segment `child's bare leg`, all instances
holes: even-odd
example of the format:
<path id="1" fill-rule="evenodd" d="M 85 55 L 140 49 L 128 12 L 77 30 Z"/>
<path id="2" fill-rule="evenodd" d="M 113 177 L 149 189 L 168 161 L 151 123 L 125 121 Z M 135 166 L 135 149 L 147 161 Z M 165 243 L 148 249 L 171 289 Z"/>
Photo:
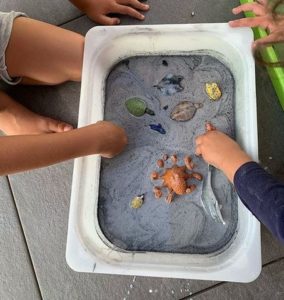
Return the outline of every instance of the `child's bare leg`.
<path id="1" fill-rule="evenodd" d="M 80 35 L 48 24 L 23 17 L 20 17 L 14 20 L 12 32 L 5 54 L 7 68 L 10 77 L 23 77 L 23 84 L 58 84 L 68 80 L 80 81 L 81 76 L 82 60 L 83 56 L 84 38 Z M 0 93 L 0 129 L 8 135 L 27 134 L 34 134 L 54 132 L 62 132 L 72 129 L 71 125 L 35 114 L 13 100 L 4 93 Z"/>
<path id="2" fill-rule="evenodd" d="M 64 132 L 72 129 L 72 126 L 63 122 L 55 120 L 50 118 L 44 117 L 34 113 L 15 101 L 7 95 L 0 91 L 0 129 L 8 135 L 40 134 L 41 133 Z"/>
<path id="3" fill-rule="evenodd" d="M 78 34 L 49 24 L 23 17 L 18 17 L 14 22 L 12 32 L 8 46 L 6 50 L 6 63 L 10 77 L 21 77 L 40 82 L 44 84 L 58 84 L 69 80 L 76 81 L 80 81 L 83 57 L 84 37 Z"/>

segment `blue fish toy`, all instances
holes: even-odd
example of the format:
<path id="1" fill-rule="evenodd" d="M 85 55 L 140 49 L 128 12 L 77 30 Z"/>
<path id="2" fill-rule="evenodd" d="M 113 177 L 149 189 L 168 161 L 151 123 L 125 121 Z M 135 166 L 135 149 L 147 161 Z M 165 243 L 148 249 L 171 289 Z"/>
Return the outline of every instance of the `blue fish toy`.
<path id="1" fill-rule="evenodd" d="M 157 124 L 151 124 L 149 125 L 151 129 L 158 132 L 162 134 L 166 134 L 166 131 L 165 130 L 160 123 L 159 124 L 155 125 Z"/>

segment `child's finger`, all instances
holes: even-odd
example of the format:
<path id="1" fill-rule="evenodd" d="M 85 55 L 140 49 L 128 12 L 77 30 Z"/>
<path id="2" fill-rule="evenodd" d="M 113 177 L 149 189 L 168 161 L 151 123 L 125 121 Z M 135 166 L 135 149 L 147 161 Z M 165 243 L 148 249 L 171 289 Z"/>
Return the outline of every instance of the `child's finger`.
<path id="1" fill-rule="evenodd" d="M 119 0 L 118 3 L 121 4 L 125 5 L 129 5 L 136 9 L 144 11 L 147 11 L 149 9 L 149 5 L 148 4 L 144 4 L 137 0 Z"/>
<path id="2" fill-rule="evenodd" d="M 269 22 L 267 17 L 263 16 L 264 17 L 260 17 L 244 18 L 236 20 L 230 21 L 227 23 L 232 27 L 261 27 L 265 29 L 269 26 Z"/>
<path id="3" fill-rule="evenodd" d="M 254 51 L 257 48 L 265 46 L 269 46 L 275 43 L 283 42 L 284 41 L 284 37 L 279 35 L 273 34 L 273 33 L 263 38 L 259 39 L 254 42 L 252 47 Z"/>
<path id="4" fill-rule="evenodd" d="M 202 144 L 203 135 L 199 135 L 201 136 L 196 137 L 195 141 L 196 147 Z"/>
<path id="5" fill-rule="evenodd" d="M 202 155 L 201 148 L 200 146 L 197 146 L 195 150 L 195 155 L 200 156 Z"/>
<path id="6" fill-rule="evenodd" d="M 237 7 L 233 8 L 232 12 L 234 13 L 232 14 L 238 14 L 242 12 L 246 12 L 250 11 L 254 13 L 258 16 L 261 16 L 266 14 L 266 11 L 264 6 L 257 3 L 248 3 L 241 5 Z"/>
<path id="7" fill-rule="evenodd" d="M 262 5 L 266 6 L 268 1 L 266 0 L 256 0 L 256 2 Z"/>
<path id="8" fill-rule="evenodd" d="M 119 18 L 115 18 L 109 17 L 105 15 L 101 15 L 95 20 L 99 23 L 103 25 L 118 25 L 120 23 L 120 19 Z"/>
<path id="9" fill-rule="evenodd" d="M 135 9 L 128 6 L 118 4 L 116 7 L 116 13 L 123 14 L 123 15 L 127 15 L 140 20 L 144 20 L 144 15 L 140 13 L 136 10 Z"/>

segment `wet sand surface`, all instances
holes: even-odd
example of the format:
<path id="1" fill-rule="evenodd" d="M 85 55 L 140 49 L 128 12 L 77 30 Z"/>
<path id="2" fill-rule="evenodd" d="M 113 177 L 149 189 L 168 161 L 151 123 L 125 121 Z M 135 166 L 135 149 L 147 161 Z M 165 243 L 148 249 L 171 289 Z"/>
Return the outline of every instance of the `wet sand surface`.
<path id="1" fill-rule="evenodd" d="M 162 188 L 163 195 L 160 200 L 156 200 L 152 191 L 154 186 L 161 185 L 161 181 L 151 181 L 150 176 L 153 170 L 162 174 L 164 170 L 158 168 L 156 162 L 164 154 L 177 154 L 179 165 L 184 165 L 183 161 L 184 155 L 190 155 L 196 165 L 194 170 L 206 176 L 207 166 L 202 159 L 194 155 L 195 145 L 195 137 L 203 133 L 205 122 L 209 121 L 220 130 L 234 137 L 234 79 L 228 67 L 212 56 L 198 53 L 186 56 L 154 56 L 129 58 L 114 66 L 106 80 L 105 101 L 105 120 L 109 120 L 125 128 L 130 142 L 122 154 L 110 160 L 102 159 L 98 209 L 100 226 L 107 239 L 117 247 L 131 251 L 146 251 L 200 254 L 216 252 L 228 245 L 236 230 L 238 219 L 237 198 L 229 182 L 220 171 L 215 170 L 212 176 L 212 185 L 220 205 L 222 214 L 226 224 L 217 223 L 205 211 L 201 202 L 201 193 L 202 183 L 194 179 L 187 180 L 189 184 L 194 184 L 198 187 L 193 193 L 175 197 L 171 204 L 164 202 L 169 190 Z M 191 120 L 184 122 L 178 122 L 170 118 L 171 110 L 181 101 L 189 101 L 193 103 L 202 103 L 203 107 L 198 109 Z M 148 108 L 155 112 L 154 116 L 146 114 L 140 117 L 134 117 L 128 111 L 124 102 L 131 97 L 138 97 L 144 100 Z M 223 92 L 219 101 L 210 101 L 205 91 L 205 84 L 209 82 L 217 82 Z M 131 201 L 135 196 L 144 194 L 144 202 L 141 208 L 135 209 L 130 206 Z M 159 125 L 166 131 L 165 135 L 151 129 L 149 125 Z M 172 76 L 180 76 L 181 80 L 175 84 L 167 84 Z M 171 167 L 171 161 L 167 160 L 164 167 Z"/>

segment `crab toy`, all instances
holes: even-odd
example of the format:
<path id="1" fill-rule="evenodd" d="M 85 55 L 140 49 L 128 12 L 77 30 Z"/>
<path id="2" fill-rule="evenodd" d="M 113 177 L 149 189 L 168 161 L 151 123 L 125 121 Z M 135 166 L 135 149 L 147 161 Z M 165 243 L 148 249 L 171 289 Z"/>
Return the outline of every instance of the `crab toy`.
<path id="1" fill-rule="evenodd" d="M 193 178 L 194 178 L 200 181 L 202 180 L 202 175 L 198 173 L 194 172 L 188 173 L 187 170 L 193 171 L 194 165 L 192 159 L 188 156 L 184 156 L 184 164 L 186 165 L 180 166 L 177 165 L 177 158 L 176 154 L 171 156 L 172 167 L 166 168 L 165 172 L 161 175 L 156 171 L 151 173 L 151 179 L 154 180 L 162 179 L 163 181 L 161 188 L 156 186 L 152 189 L 154 194 L 157 199 L 161 198 L 163 194 L 162 192 L 162 188 L 165 187 L 169 190 L 166 200 L 169 203 L 171 203 L 175 195 L 182 195 L 191 193 L 195 190 L 196 186 L 194 184 L 188 185 L 187 180 Z M 168 155 L 164 154 L 162 159 L 157 160 L 157 166 L 160 168 L 164 168 L 164 162 L 168 160 Z"/>

